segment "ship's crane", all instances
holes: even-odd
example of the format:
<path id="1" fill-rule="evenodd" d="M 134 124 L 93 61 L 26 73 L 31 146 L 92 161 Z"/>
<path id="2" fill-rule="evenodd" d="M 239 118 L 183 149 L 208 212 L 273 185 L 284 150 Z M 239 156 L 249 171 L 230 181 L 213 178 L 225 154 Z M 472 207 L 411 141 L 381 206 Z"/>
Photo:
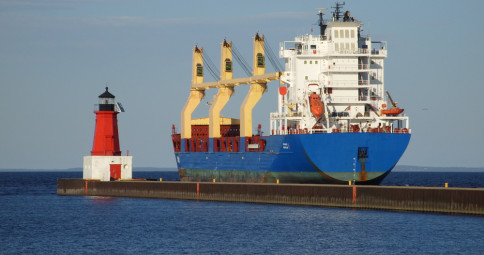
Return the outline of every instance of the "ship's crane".
<path id="1" fill-rule="evenodd" d="M 390 109 L 382 109 L 381 111 L 382 115 L 394 116 L 398 116 L 400 114 L 405 110 L 398 107 L 397 106 L 398 102 L 393 101 L 393 100 L 391 97 L 389 92 L 387 90 L 386 93 L 392 105 L 392 108 Z"/>
<path id="2" fill-rule="evenodd" d="M 388 98 L 390 101 L 392 105 L 392 108 L 397 108 L 397 106 L 398 102 L 393 101 L 392 97 L 391 97 L 389 92 L 387 90 L 386 93 L 388 97 Z"/>

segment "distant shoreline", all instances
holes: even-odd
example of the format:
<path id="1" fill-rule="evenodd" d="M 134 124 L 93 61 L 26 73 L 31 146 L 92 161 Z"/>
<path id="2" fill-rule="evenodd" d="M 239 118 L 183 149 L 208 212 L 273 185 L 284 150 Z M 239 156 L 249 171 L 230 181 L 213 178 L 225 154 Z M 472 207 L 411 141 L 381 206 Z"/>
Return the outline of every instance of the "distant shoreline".
<path id="1" fill-rule="evenodd" d="M 480 168 L 476 167 L 427 167 L 417 166 L 399 165 L 394 168 L 392 172 L 484 172 L 484 167 Z M 68 168 L 66 169 L 0 169 L 0 172 L 82 172 L 82 168 Z M 172 167 L 165 167 L 161 168 L 153 167 L 134 167 L 132 172 L 176 172 L 178 168 Z"/>
<path id="2" fill-rule="evenodd" d="M 397 165 L 393 170 L 393 172 L 484 172 L 484 167 L 435 167 L 415 166 L 401 165 Z"/>
<path id="3" fill-rule="evenodd" d="M 0 169 L 0 172 L 81 172 L 84 170 L 81 168 L 68 168 L 64 169 Z M 146 167 L 133 167 L 133 172 L 176 172 L 178 168 L 166 168 Z"/>

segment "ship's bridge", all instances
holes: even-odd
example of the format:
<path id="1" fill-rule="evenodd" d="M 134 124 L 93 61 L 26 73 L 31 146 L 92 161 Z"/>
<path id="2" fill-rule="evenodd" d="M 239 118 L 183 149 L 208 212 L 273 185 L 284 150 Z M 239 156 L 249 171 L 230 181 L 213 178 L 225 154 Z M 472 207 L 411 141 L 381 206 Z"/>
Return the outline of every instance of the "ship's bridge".
<path id="1" fill-rule="evenodd" d="M 349 43 L 343 42 L 339 42 L 331 37 L 307 34 L 307 35 L 296 37 L 294 41 L 285 41 L 280 43 L 279 57 L 284 58 L 288 58 L 297 56 L 312 57 L 320 57 L 320 55 L 331 56 L 365 56 L 380 57 L 387 58 L 387 45 L 386 41 L 371 41 L 371 37 L 361 37 L 358 39 L 358 43 L 354 42 Z"/>
<path id="2" fill-rule="evenodd" d="M 320 52 L 323 50 L 327 50 L 327 46 L 328 42 L 327 37 L 323 35 L 314 35 L 309 34 L 297 37 L 296 37 L 294 41 L 285 41 L 280 43 L 280 58 L 286 58 L 297 55 L 313 55 Z"/>

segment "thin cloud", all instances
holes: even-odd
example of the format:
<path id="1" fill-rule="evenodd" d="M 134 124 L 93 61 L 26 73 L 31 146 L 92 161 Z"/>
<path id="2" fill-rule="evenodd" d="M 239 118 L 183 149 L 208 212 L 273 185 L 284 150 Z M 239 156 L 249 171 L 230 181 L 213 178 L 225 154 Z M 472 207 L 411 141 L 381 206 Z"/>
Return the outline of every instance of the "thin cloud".
<path id="1" fill-rule="evenodd" d="M 0 7 L 6 7 L 22 9 L 24 8 L 31 9 L 37 9 L 57 7 L 73 7 L 82 4 L 92 3 L 109 2 L 115 2 L 117 1 L 109 0 L 55 0 L 0 0 Z"/>
<path id="2" fill-rule="evenodd" d="M 241 22 L 248 23 L 257 23 L 268 20 L 295 19 L 300 19 L 302 20 L 307 19 L 308 12 L 275 12 L 273 13 L 269 13 L 240 16 L 231 17 L 230 19 L 220 17 L 202 18 L 187 17 L 175 18 L 154 18 L 139 16 L 116 16 L 94 17 L 84 17 L 80 18 L 80 22 L 91 25 L 102 25 L 122 27 L 125 26 L 155 26 L 178 25 L 190 25 L 198 24 L 215 25 L 238 24 Z"/>
<path id="3" fill-rule="evenodd" d="M 56 28 L 69 27 L 73 25 L 80 25 L 102 27 L 102 26 L 111 27 L 147 27 L 152 26 L 157 27 L 161 26 L 188 25 L 202 24 L 207 25 L 221 25 L 246 23 L 262 23 L 262 22 L 293 19 L 294 20 L 298 19 L 302 20 L 307 19 L 308 12 L 275 12 L 271 13 L 265 13 L 242 16 L 236 16 L 229 19 L 221 17 L 199 18 L 191 17 L 169 18 L 157 18 L 141 16 L 51 16 L 46 16 L 30 14 L 21 14 L 9 13 L 0 17 L 0 21 L 4 21 L 2 26 L 13 26 L 44 27 Z"/>
<path id="4" fill-rule="evenodd" d="M 0 0 L 0 7 L 2 11 L 10 11 L 39 10 L 46 10 L 59 9 L 74 8 L 80 2 L 72 1 L 54 0 L 50 1 L 44 0 L 17 0 L 13 1 L 5 0 Z"/>

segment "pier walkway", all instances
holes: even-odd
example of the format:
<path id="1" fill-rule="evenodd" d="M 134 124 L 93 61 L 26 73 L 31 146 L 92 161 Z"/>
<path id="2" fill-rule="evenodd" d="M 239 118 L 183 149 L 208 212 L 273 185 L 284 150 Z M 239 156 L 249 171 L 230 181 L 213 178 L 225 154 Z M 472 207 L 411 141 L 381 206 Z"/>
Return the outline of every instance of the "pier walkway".
<path id="1" fill-rule="evenodd" d="M 412 187 L 402 186 L 371 186 L 349 185 L 322 185 L 300 184 L 262 184 L 240 183 L 179 182 L 151 181 L 115 181 L 105 182 L 93 180 L 75 179 L 58 179 L 57 195 L 88 196 L 100 196 L 150 198 L 209 201 L 238 202 L 330 207 L 424 212 L 439 213 L 477 215 L 484 216 L 484 188 L 479 188 Z"/>

